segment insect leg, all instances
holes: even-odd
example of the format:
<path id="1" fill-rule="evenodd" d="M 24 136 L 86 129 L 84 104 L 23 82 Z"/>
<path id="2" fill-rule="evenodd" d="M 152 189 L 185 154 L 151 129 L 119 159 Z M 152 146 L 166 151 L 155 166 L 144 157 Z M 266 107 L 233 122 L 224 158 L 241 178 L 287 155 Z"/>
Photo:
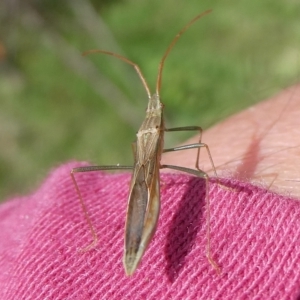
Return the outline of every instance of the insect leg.
<path id="1" fill-rule="evenodd" d="M 200 170 L 199 165 L 199 157 L 200 151 L 199 149 L 205 147 L 207 151 L 211 164 L 212 167 L 216 177 L 218 177 L 216 170 L 208 145 L 204 143 L 198 142 L 200 143 L 195 143 L 187 145 L 180 146 L 172 148 L 165 149 L 164 148 L 163 153 L 168 152 L 178 151 L 191 149 L 198 148 L 198 151 L 196 162 L 195 166 L 197 170 Z M 200 137 L 201 139 L 201 136 Z"/>
<path id="2" fill-rule="evenodd" d="M 211 252 L 210 229 L 210 210 L 209 187 L 209 176 L 203 171 L 199 168 L 198 163 L 198 157 L 197 159 L 196 166 L 196 170 L 179 166 L 169 165 L 161 165 L 161 168 L 167 168 L 177 170 L 191 174 L 200 177 L 204 178 L 206 182 L 206 195 L 207 217 L 207 228 L 206 232 L 207 238 L 207 246 L 206 255 L 210 263 L 219 275 L 221 273 L 220 268 L 213 258 Z M 176 147 L 174 148 L 164 149 L 163 152 L 167 152 L 185 150 L 189 149 L 205 147 L 207 149 L 210 159 L 212 165 L 216 176 L 217 176 L 216 172 L 209 149 L 207 145 L 202 143 L 195 143 L 197 144 L 193 144 Z"/>
<path id="3" fill-rule="evenodd" d="M 178 127 L 166 129 L 165 127 L 164 131 L 170 132 L 181 131 L 199 131 L 199 138 L 198 143 L 201 144 L 202 135 L 203 129 L 199 126 L 186 126 L 182 127 Z M 199 169 L 199 161 L 200 151 L 201 147 L 198 147 L 197 155 L 196 160 L 196 165 L 195 163 L 196 169 Z M 163 151 L 166 152 L 168 151 Z"/>
<path id="4" fill-rule="evenodd" d="M 93 241 L 87 246 L 80 250 L 83 252 L 88 251 L 96 246 L 98 239 L 96 232 L 94 228 L 91 220 L 88 214 L 88 212 L 81 193 L 79 187 L 75 178 L 75 173 L 79 173 L 96 171 L 107 170 L 118 170 L 122 169 L 123 170 L 132 169 L 132 166 L 131 166 L 109 165 L 111 166 L 90 166 L 74 168 L 71 170 L 70 174 L 80 201 L 81 206 L 83 211 L 89 227 L 93 238 Z"/>

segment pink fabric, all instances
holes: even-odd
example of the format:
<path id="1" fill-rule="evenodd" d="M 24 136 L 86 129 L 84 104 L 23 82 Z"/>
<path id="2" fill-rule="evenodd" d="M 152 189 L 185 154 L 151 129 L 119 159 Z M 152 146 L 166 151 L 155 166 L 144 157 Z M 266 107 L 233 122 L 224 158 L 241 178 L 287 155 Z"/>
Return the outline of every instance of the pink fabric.
<path id="1" fill-rule="evenodd" d="M 85 253 L 77 251 L 91 242 L 91 235 L 88 228 L 69 174 L 70 169 L 78 164 L 65 164 L 54 171 L 33 195 L 17 198 L 3 204 L 0 208 L 0 267 L 0 299 L 8 300 L 13 299 L 187 299 L 296 299 L 300 294 L 300 202 L 245 183 L 232 180 L 221 181 L 233 189 L 225 189 L 212 180 L 210 185 L 211 211 L 211 242 L 214 257 L 223 270 L 218 276 L 205 257 L 206 238 L 205 229 L 204 183 L 202 179 L 184 175 L 162 174 L 161 213 L 157 231 L 136 272 L 131 278 L 126 277 L 122 265 L 124 224 L 130 173 L 116 174 L 95 173 L 77 174 L 78 182 L 92 220 L 99 237 L 99 243 L 95 249 Z"/>

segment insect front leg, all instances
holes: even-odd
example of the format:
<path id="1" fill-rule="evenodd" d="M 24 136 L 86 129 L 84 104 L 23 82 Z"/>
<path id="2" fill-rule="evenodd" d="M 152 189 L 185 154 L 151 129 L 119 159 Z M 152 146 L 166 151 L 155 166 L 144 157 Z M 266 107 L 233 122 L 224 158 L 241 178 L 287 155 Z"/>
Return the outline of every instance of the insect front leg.
<path id="1" fill-rule="evenodd" d="M 203 129 L 199 126 L 183 126 L 185 127 L 181 127 L 169 128 L 170 129 L 165 128 L 164 131 L 168 132 L 181 131 L 199 131 L 200 136 L 199 137 L 198 143 L 188 145 L 184 145 L 184 146 L 166 149 L 163 150 L 163 152 L 167 152 L 184 150 L 189 149 L 196 148 L 198 149 L 197 154 L 195 165 L 196 169 L 200 170 L 199 164 L 200 150 L 201 148 L 205 147 L 207 152 L 213 169 L 216 177 L 218 177 L 212 158 L 208 145 L 201 142 Z"/>
<path id="2" fill-rule="evenodd" d="M 93 239 L 93 241 L 88 245 L 82 249 L 81 248 L 82 253 L 90 250 L 95 247 L 98 241 L 98 237 L 88 213 L 88 211 L 85 204 L 81 193 L 75 177 L 75 173 L 91 172 L 95 171 L 112 170 L 125 170 L 132 169 L 132 166 L 131 166 L 109 165 L 111 166 L 90 166 L 74 168 L 71 170 L 70 175 L 74 184 L 82 209 L 92 235 Z"/>
<path id="3" fill-rule="evenodd" d="M 199 131 L 199 137 L 198 144 L 201 144 L 202 136 L 203 129 L 199 126 L 183 126 L 185 127 L 181 127 L 169 128 L 170 129 L 165 128 L 164 131 L 168 132 L 185 131 Z M 197 155 L 196 160 L 196 161 L 195 165 L 196 169 L 200 170 L 199 166 L 199 162 L 200 152 L 201 147 L 198 147 Z M 165 151 L 163 152 L 167 152 L 169 151 Z M 210 153 L 209 154 L 210 156 Z"/>
<path id="4" fill-rule="evenodd" d="M 210 161 L 211 165 L 216 177 L 218 178 L 218 176 L 216 170 L 208 145 L 204 143 L 192 143 L 194 144 L 185 145 L 172 148 L 165 149 L 164 148 L 163 153 L 168 152 L 178 151 L 192 149 L 198 148 L 198 149 L 202 148 L 204 147 L 207 151 Z M 197 158 L 196 160 L 195 167 L 197 170 L 201 170 L 199 166 L 199 150 L 198 151 Z"/>

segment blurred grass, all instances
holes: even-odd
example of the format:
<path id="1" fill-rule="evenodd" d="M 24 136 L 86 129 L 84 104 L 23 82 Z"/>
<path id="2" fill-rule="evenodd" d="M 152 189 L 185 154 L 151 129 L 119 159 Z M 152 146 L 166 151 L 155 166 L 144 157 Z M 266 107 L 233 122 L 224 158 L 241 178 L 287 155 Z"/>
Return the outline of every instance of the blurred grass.
<path id="1" fill-rule="evenodd" d="M 252 1 L 240 0 L 218 1 L 176 1 L 166 0 L 139 1 L 135 0 L 93 1 L 32 1 L 8 1 L 0 3 L 0 200 L 10 195 L 25 193 L 35 189 L 53 166 L 73 159 L 90 161 L 94 164 L 132 164 L 130 143 L 135 139 L 135 134 L 144 116 L 147 98 L 139 79 L 131 67 L 109 56 L 99 55 L 81 56 L 82 51 L 98 48 L 122 54 L 139 64 L 150 85 L 154 90 L 158 64 L 169 43 L 181 28 L 197 14 L 212 7 L 213 13 L 196 22 L 180 39 L 165 62 L 161 95 L 166 108 L 167 126 L 199 125 L 206 128 L 231 114 L 259 101 L 296 82 L 299 76 L 300 66 L 299 54 L 300 44 L 300 3 L 296 1 Z M 169 143 L 176 144 L 189 137 L 183 133 L 169 138 Z"/>

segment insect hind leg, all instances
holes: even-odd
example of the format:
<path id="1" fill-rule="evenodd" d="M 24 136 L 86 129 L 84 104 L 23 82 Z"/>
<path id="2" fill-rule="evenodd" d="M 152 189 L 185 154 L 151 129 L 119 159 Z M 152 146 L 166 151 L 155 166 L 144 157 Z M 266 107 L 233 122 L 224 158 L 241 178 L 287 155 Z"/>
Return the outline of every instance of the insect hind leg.
<path id="1" fill-rule="evenodd" d="M 173 148 L 164 149 L 163 152 L 169 152 L 193 149 L 198 148 L 197 155 L 195 165 L 196 170 L 194 169 L 171 165 L 162 165 L 161 168 L 167 168 L 176 170 L 191 174 L 205 179 L 206 183 L 206 195 L 207 217 L 207 228 L 206 232 L 207 238 L 207 246 L 206 255 L 208 260 L 212 266 L 216 271 L 219 275 L 221 273 L 220 268 L 213 258 L 211 253 L 210 224 L 210 209 L 209 186 L 209 178 L 208 174 L 201 170 L 199 166 L 200 149 L 204 147 L 207 151 L 210 161 L 216 177 L 218 177 L 212 158 L 209 148 L 207 144 L 201 142 L 202 134 L 202 128 L 198 126 L 189 126 L 185 127 L 181 127 L 168 129 L 164 130 L 169 132 L 176 131 L 191 131 L 198 130 L 200 133 L 199 142 L 197 143 L 175 147 Z"/>
<path id="2" fill-rule="evenodd" d="M 98 237 L 93 225 L 86 206 L 81 193 L 77 182 L 75 177 L 75 173 L 80 173 L 97 171 L 110 170 L 121 170 L 132 169 L 132 166 L 131 166 L 110 165 L 112 166 L 89 166 L 73 168 L 70 173 L 71 177 L 77 193 L 84 215 L 89 227 L 93 240 L 90 244 L 80 250 L 80 252 L 86 252 L 92 249 L 97 245 L 98 241 Z"/>
<path id="3" fill-rule="evenodd" d="M 211 253 L 211 242 L 210 235 L 211 237 L 210 231 L 211 233 L 210 226 L 210 208 L 209 187 L 209 176 L 203 171 L 199 169 L 196 169 L 198 170 L 178 166 L 170 165 L 161 165 L 161 168 L 167 168 L 176 170 L 191 174 L 205 179 L 206 183 L 206 194 L 205 199 L 206 197 L 207 215 L 207 225 L 206 229 L 207 243 L 206 255 L 208 260 L 212 266 L 216 271 L 219 275 L 221 272 L 220 267 L 214 259 Z"/>

